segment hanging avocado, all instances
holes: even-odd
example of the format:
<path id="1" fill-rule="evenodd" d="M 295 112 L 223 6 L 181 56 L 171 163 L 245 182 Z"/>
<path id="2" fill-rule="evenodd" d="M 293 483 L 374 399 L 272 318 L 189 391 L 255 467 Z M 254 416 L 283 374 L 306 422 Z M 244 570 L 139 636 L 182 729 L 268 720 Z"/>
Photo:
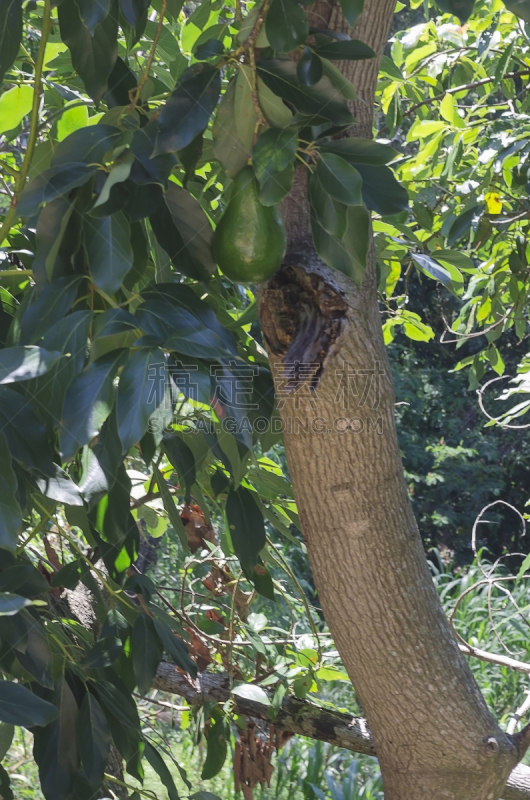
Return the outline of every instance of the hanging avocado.
<path id="1" fill-rule="evenodd" d="M 285 253 L 286 245 L 286 233 L 283 221 L 277 206 L 264 207 L 259 201 L 257 183 L 251 167 L 247 165 L 234 179 L 230 201 L 216 229 L 213 240 L 213 249 L 216 262 L 224 274 L 233 281 L 244 284 L 260 283 L 269 279 L 278 269 Z"/>

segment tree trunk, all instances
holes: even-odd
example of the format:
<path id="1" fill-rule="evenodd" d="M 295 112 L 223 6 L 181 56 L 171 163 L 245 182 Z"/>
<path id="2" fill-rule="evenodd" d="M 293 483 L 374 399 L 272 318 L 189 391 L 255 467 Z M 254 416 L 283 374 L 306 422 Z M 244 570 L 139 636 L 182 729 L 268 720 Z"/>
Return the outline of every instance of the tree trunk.
<path id="1" fill-rule="evenodd" d="M 376 295 L 373 255 L 361 289 L 341 274 L 324 266 L 313 251 L 302 167 L 283 209 L 289 237 L 288 253 L 284 264 L 261 296 L 261 321 L 275 378 L 288 461 L 303 531 L 323 611 L 367 718 L 383 774 L 386 800 L 497 800 L 524 747 L 523 739 L 505 735 L 492 717 L 455 640 L 434 588 L 406 489 L 394 421 L 394 392 L 383 340 Z M 360 98 L 355 104 L 356 135 L 370 135 L 374 94 L 378 64 L 374 61 L 344 63 L 343 73 L 355 84 Z M 380 57 L 388 36 L 395 0 L 373 0 L 356 27 L 355 36 L 369 43 Z M 345 30 L 338 4 L 319 2 L 314 9 L 312 25 Z"/>

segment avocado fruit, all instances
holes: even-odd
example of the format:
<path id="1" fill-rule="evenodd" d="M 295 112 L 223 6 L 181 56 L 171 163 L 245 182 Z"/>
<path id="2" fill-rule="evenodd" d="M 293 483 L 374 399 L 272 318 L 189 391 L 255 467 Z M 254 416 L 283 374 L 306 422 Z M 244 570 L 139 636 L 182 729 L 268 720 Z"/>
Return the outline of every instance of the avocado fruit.
<path id="1" fill-rule="evenodd" d="M 286 244 L 286 232 L 282 217 L 277 206 L 264 206 L 258 199 L 258 185 L 251 166 L 247 166 L 240 171 L 234 180 L 230 199 L 225 211 L 218 224 L 213 237 L 213 251 L 217 264 L 226 277 L 235 282 L 243 284 L 252 284 L 267 281 L 277 271 L 285 254 Z"/>

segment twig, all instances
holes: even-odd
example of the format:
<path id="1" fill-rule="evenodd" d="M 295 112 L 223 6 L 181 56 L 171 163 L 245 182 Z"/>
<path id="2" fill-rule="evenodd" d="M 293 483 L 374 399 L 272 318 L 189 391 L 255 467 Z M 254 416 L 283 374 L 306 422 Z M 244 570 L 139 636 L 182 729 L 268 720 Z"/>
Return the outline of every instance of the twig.
<path id="1" fill-rule="evenodd" d="M 131 90 L 131 100 L 130 109 L 133 110 L 136 106 L 142 90 L 148 80 L 150 69 L 154 60 L 159 39 L 162 31 L 164 18 L 167 8 L 167 4 L 168 0 L 162 0 L 157 29 L 153 38 L 152 46 L 148 57 L 143 75 L 135 90 Z"/>
<path id="2" fill-rule="evenodd" d="M 515 711 L 510 720 L 507 727 L 506 732 L 509 734 L 514 734 L 516 730 L 517 725 L 530 709 L 530 690 L 527 690 L 525 699 L 521 706 Z"/>
<path id="3" fill-rule="evenodd" d="M 497 77 L 491 76 L 472 83 L 458 86 L 420 102 L 414 105 L 403 114 L 404 117 L 410 116 L 415 111 L 421 107 L 443 99 L 447 93 L 450 95 L 482 86 L 495 81 Z M 503 80 L 530 75 L 530 69 L 529 69 L 519 71 L 505 74 Z"/>

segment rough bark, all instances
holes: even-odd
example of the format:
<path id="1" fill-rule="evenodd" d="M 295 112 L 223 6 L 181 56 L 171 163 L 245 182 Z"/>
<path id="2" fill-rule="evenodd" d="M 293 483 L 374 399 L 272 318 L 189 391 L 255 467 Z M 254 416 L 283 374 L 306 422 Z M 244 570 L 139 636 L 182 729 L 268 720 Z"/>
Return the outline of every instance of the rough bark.
<path id="1" fill-rule="evenodd" d="M 282 705 L 274 721 L 275 727 L 313 739 L 320 740 L 356 753 L 373 756 L 377 755 L 366 720 L 354 717 L 351 715 L 322 708 L 307 701 L 288 696 L 284 698 Z M 234 695 L 230 696 L 228 676 L 223 673 L 213 674 L 205 673 L 199 674 L 197 681 L 191 682 L 187 676 L 168 663 L 161 663 L 153 687 L 162 691 L 183 696 L 190 705 L 201 705 L 207 702 L 225 703 L 231 697 L 236 713 L 270 722 L 270 705 Z M 530 767 L 517 766 L 512 772 L 502 793 L 503 800 L 530 800 Z"/>
<path id="2" fill-rule="evenodd" d="M 276 382 L 289 467 L 316 585 L 328 624 L 367 717 L 382 770 L 386 800 L 423 800 L 427 797 L 451 800 L 497 800 L 522 751 L 516 739 L 502 732 L 487 707 L 454 638 L 434 589 L 407 493 L 394 423 L 394 390 L 383 342 L 375 289 L 375 271 L 371 263 L 361 289 L 344 276 L 323 266 L 312 250 L 303 173 L 300 169 L 292 193 L 283 208 L 290 241 L 286 261 L 261 296 L 261 321 Z M 360 90 L 355 112 L 360 124 L 354 133 L 366 135 L 371 120 L 377 68 L 376 62 L 348 62 L 343 71 Z M 394 0 L 379 0 L 369 5 L 354 33 L 381 54 L 386 41 Z M 343 27 L 337 6 L 331 2 L 317 4 L 315 14 L 328 19 L 330 27 Z"/>

